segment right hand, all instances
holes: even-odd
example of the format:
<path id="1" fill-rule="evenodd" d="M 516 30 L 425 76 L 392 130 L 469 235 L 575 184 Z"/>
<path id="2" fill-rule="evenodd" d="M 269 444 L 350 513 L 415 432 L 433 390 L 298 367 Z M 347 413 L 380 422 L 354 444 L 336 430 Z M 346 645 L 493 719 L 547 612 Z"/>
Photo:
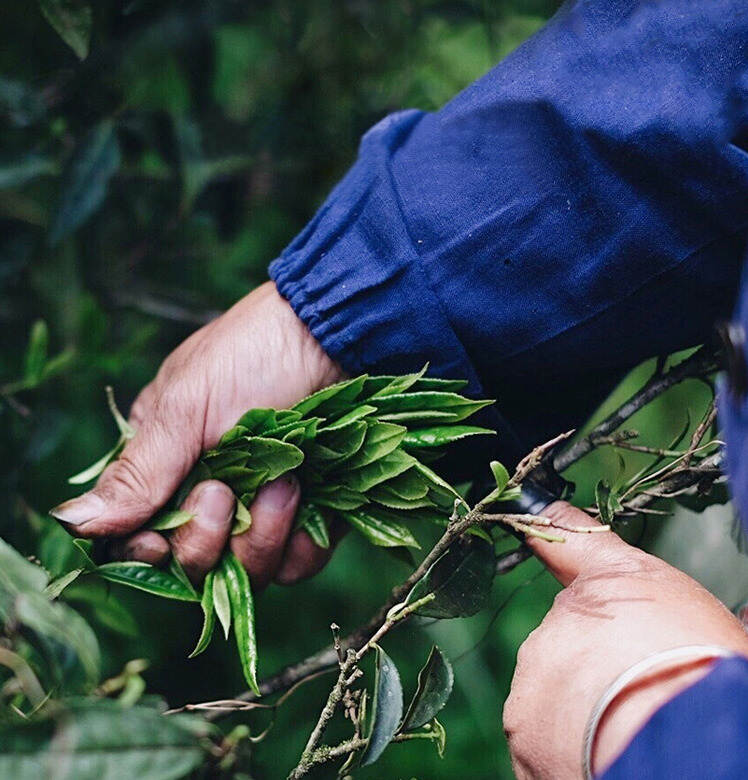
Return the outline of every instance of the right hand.
<path id="1" fill-rule="evenodd" d="M 91 491 L 50 510 L 73 534 L 87 538 L 122 537 L 115 545 L 119 556 L 159 564 L 172 552 L 197 583 L 217 562 L 227 543 L 247 569 L 255 587 L 263 587 L 273 578 L 286 584 L 314 574 L 326 563 L 330 553 L 315 546 L 306 532 L 291 532 L 299 497 L 299 486 L 294 477 L 283 477 L 261 488 L 251 508 L 253 523 L 248 532 L 230 538 L 235 499 L 228 486 L 213 480 L 196 485 L 182 505 L 196 516 L 167 539 L 157 532 L 137 530 L 172 496 L 203 450 L 211 448 L 245 411 L 253 407 L 287 408 L 309 394 L 344 377 L 341 368 L 329 358 L 270 281 L 249 294 L 220 317 L 193 334 L 164 361 L 155 379 L 142 390 L 132 407 L 130 421 L 137 431 L 116 461 L 109 465 Z"/>

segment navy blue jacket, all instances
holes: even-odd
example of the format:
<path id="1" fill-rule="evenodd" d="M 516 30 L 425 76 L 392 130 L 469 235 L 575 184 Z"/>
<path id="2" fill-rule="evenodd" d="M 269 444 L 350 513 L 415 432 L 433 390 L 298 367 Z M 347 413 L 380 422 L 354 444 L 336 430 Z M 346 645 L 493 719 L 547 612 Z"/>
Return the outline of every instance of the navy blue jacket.
<path id="1" fill-rule="evenodd" d="M 580 421 L 626 370 L 645 358 L 705 341 L 716 319 L 731 313 L 748 230 L 748 2 L 741 0 L 582 0 L 566 4 L 552 21 L 502 63 L 436 113 L 407 110 L 387 117 L 364 135 L 357 160 L 309 224 L 272 265 L 270 275 L 325 349 L 350 372 L 416 370 L 429 360 L 434 374 L 470 378 L 472 392 L 496 397 L 503 417 L 495 420 L 507 460 Z M 748 740 L 722 745 L 723 731 L 705 749 L 710 772 L 681 766 L 671 773 L 661 758 L 692 737 L 687 713 L 694 697 L 682 695 L 665 707 L 628 748 L 637 751 L 637 771 L 610 777 L 644 777 L 646 764 L 659 768 L 651 777 L 748 777 Z M 747 711 L 722 690 L 721 711 L 733 712 L 748 735 Z M 740 757 L 737 763 L 719 763 L 719 754 L 728 749 Z M 716 671 L 697 690 L 709 690 Z"/>

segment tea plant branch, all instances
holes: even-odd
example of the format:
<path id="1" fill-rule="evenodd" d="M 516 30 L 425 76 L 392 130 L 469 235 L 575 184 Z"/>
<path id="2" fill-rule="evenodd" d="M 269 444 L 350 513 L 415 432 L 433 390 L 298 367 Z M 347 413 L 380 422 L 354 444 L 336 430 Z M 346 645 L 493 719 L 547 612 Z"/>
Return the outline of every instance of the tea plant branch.
<path id="1" fill-rule="evenodd" d="M 709 346 L 702 346 L 693 354 L 664 373 L 656 372 L 644 386 L 594 428 L 590 433 L 573 444 L 554 458 L 553 465 L 556 472 L 561 473 L 590 452 L 617 429 L 634 414 L 671 388 L 689 378 L 704 378 L 718 369 L 719 365 L 717 353 Z"/>
<path id="2" fill-rule="evenodd" d="M 384 622 L 374 634 L 358 650 L 348 649 L 344 657 L 339 663 L 340 671 L 297 765 L 289 775 L 289 780 L 296 780 L 305 775 L 314 764 L 321 761 L 312 759 L 328 724 L 342 701 L 345 693 L 361 674 L 357 665 L 376 643 L 398 623 L 406 619 L 420 608 L 435 598 L 434 593 L 430 593 L 408 605 L 397 605 L 390 610 Z M 336 628 L 333 623 L 334 648 L 339 657 L 343 652 L 337 635 Z M 338 756 L 331 754 L 332 748 L 327 748 L 318 755 L 324 755 L 323 762 Z M 345 752 L 351 752 L 352 748 Z"/>

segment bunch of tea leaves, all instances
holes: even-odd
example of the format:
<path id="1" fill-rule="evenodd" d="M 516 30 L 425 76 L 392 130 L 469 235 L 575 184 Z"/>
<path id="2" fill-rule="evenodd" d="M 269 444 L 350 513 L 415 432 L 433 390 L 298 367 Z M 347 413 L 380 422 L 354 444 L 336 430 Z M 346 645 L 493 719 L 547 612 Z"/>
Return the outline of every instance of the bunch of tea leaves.
<path id="1" fill-rule="evenodd" d="M 405 521 L 418 520 L 444 524 L 460 494 L 426 464 L 442 455 L 448 445 L 462 438 L 493 432 L 463 422 L 491 401 L 471 400 L 457 393 L 467 382 L 426 377 L 423 371 L 405 376 L 360 376 L 325 388 L 305 398 L 290 409 L 251 409 L 223 436 L 215 448 L 205 452 L 173 498 L 173 508 L 163 511 L 149 525 L 153 530 L 168 531 L 192 520 L 190 513 L 176 509 L 197 482 L 214 478 L 230 486 L 237 498 L 233 534 L 244 533 L 251 525 L 250 506 L 261 486 L 293 470 L 301 484 L 301 502 L 296 523 L 321 547 L 330 547 L 330 525 L 335 519 L 348 523 L 372 543 L 385 548 L 416 548 L 420 546 Z M 252 595 L 247 573 L 231 552 L 226 552 L 217 567 L 206 576 L 202 595 L 198 595 L 174 559 L 168 572 L 139 562 L 107 563 L 95 570 L 108 579 L 170 598 L 200 601 L 204 614 L 204 626 L 193 655 L 203 651 L 212 638 L 216 616 L 227 636 L 232 625 L 244 673 L 250 687 L 257 692 L 256 673 L 257 654 Z M 116 456 L 133 431 L 117 412 L 116 417 L 122 436 L 116 449 L 71 481 L 77 484 L 94 478 Z"/>

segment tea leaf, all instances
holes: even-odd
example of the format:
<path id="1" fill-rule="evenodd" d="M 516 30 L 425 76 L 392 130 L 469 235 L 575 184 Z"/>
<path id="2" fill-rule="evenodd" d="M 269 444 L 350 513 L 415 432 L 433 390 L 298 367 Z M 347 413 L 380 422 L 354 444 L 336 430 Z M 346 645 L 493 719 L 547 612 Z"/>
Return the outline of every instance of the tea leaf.
<path id="1" fill-rule="evenodd" d="M 39 5 L 44 16 L 60 37 L 74 52 L 80 60 L 86 59 L 89 51 L 89 44 L 93 20 L 91 7 L 86 3 L 76 0 L 39 0 Z"/>
<path id="2" fill-rule="evenodd" d="M 397 669 L 391 659 L 380 647 L 375 645 L 377 660 L 372 706 L 371 726 L 366 747 L 361 758 L 361 766 L 367 766 L 374 763 L 381 755 L 394 736 L 401 718 L 403 709 L 403 698 L 402 687 Z"/>
<path id="3" fill-rule="evenodd" d="M 257 655 L 253 598 L 247 572 L 241 564 L 232 553 L 228 552 L 223 557 L 221 563 L 221 569 L 226 579 L 233 618 L 234 631 L 238 651 L 245 679 L 250 688 L 256 695 L 260 695 L 256 677 Z"/>
<path id="4" fill-rule="evenodd" d="M 441 652 L 438 647 L 434 645 L 423 668 L 419 671 L 417 689 L 409 705 L 401 727 L 401 731 L 408 731 L 419 728 L 433 719 L 445 705 L 451 693 L 454 680 L 453 670 L 449 661 Z"/>
<path id="5" fill-rule="evenodd" d="M 93 464 L 82 471 L 68 478 L 67 483 L 77 485 L 84 484 L 98 477 L 104 470 L 109 463 L 115 460 L 124 447 L 125 443 L 124 439 L 120 439 L 113 449 L 108 452 Z"/>
<path id="6" fill-rule="evenodd" d="M 215 612 L 223 629 L 224 637 L 228 639 L 231 626 L 231 606 L 225 572 L 223 567 L 215 570 L 215 574 L 212 584 L 212 596 Z"/>
<path id="7" fill-rule="evenodd" d="M 323 514 L 313 506 L 306 504 L 299 511 L 299 519 L 297 527 L 307 532 L 314 543 L 321 548 L 328 549 L 330 546 L 330 539 L 326 521 Z"/>
<path id="8" fill-rule="evenodd" d="M 54 246 L 83 224 L 101 205 L 105 198 L 109 182 L 120 166 L 120 150 L 116 135 L 114 121 L 104 120 L 93 128 L 77 147 L 62 176 L 61 197 L 51 224 L 49 236 L 49 244 Z"/>
<path id="9" fill-rule="evenodd" d="M 399 523 L 395 516 L 383 509 L 376 509 L 372 507 L 341 513 L 342 517 L 365 536 L 369 541 L 378 546 L 387 547 L 393 547 L 402 546 L 420 548 L 419 544 L 408 528 Z"/>
<path id="10" fill-rule="evenodd" d="M 159 531 L 175 529 L 185 524 L 194 518 L 194 514 L 184 510 L 162 511 L 154 517 L 145 527 L 151 530 L 159 530 Z"/>
<path id="11" fill-rule="evenodd" d="M 366 466 L 396 450 L 402 441 L 407 431 L 405 427 L 391 423 L 375 422 L 369 424 L 364 441 L 359 451 L 345 463 L 346 469 L 350 470 Z"/>
<path id="12" fill-rule="evenodd" d="M 234 524 L 231 533 L 233 535 L 238 535 L 244 533 L 251 527 L 252 521 L 252 517 L 249 510 L 241 501 L 237 499 L 234 518 Z"/>
<path id="13" fill-rule="evenodd" d="M 341 476 L 341 481 L 352 489 L 364 493 L 376 485 L 399 475 L 416 465 L 416 460 L 405 452 L 398 450 L 394 450 L 387 455 L 365 466 L 356 469 Z"/>
<path id="14" fill-rule="evenodd" d="M 203 591 L 201 599 L 201 606 L 204 618 L 201 633 L 194 650 L 190 653 L 189 658 L 193 658 L 201 653 L 206 649 L 210 642 L 214 631 L 215 615 L 213 596 L 213 582 L 215 575 L 215 571 L 210 571 L 206 576 L 203 587 Z"/>
<path id="15" fill-rule="evenodd" d="M 495 556 L 492 545 L 474 537 L 457 540 L 429 569 L 422 579 L 417 582 L 406 599 L 407 605 L 431 593 L 435 595 L 434 599 L 417 610 L 417 614 L 429 617 L 443 618 L 466 617 L 477 613 L 485 604 L 489 597 L 495 571 Z"/>
<path id="16" fill-rule="evenodd" d="M 119 562 L 107 563 L 97 567 L 94 572 L 106 580 L 144 591 L 149 593 L 167 598 L 186 601 L 198 601 L 194 590 L 189 588 L 175 576 L 149 564 L 134 561 L 132 562 Z"/>
<path id="17" fill-rule="evenodd" d="M 483 435 L 488 434 L 495 435 L 495 431 L 475 426 L 465 426 L 461 425 L 445 426 L 415 429 L 407 432 L 403 440 L 403 447 L 436 447 L 448 444 L 472 435 Z"/>
<path id="18" fill-rule="evenodd" d="M 365 494 L 343 486 L 337 487 L 334 485 L 316 486 L 310 493 L 309 500 L 316 504 L 338 510 L 349 510 L 358 508 L 369 502 Z"/>
<path id="19" fill-rule="evenodd" d="M 337 383 L 322 389 L 303 399 L 293 406 L 292 410 L 305 414 L 315 409 L 319 415 L 325 416 L 324 405 L 330 406 L 329 402 L 335 400 L 339 404 L 351 403 L 360 393 L 366 380 L 366 375 Z"/>

